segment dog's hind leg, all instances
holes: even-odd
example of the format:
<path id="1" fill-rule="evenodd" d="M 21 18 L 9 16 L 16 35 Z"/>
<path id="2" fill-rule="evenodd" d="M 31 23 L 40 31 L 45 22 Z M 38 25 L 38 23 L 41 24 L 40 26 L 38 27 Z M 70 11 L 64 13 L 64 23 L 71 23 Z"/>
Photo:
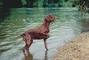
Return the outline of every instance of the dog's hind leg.
<path id="1" fill-rule="evenodd" d="M 33 40 L 32 40 L 30 35 L 29 34 L 25 34 L 23 37 L 24 42 L 25 40 L 25 45 L 23 49 L 23 52 L 25 52 L 25 50 L 29 50 L 29 48 L 33 42 Z"/>

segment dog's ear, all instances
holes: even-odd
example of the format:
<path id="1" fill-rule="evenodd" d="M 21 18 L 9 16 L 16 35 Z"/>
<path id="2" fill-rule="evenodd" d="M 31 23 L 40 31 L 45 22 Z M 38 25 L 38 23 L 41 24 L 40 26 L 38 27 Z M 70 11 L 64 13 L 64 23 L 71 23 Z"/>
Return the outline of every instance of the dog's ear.
<path id="1" fill-rule="evenodd" d="M 53 21 L 57 19 L 53 16 L 49 15 L 47 16 L 46 17 L 47 22 L 48 21 Z"/>
<path id="2" fill-rule="evenodd" d="M 47 21 L 51 20 L 50 19 L 50 15 L 47 15 L 46 18 Z"/>
<path id="3" fill-rule="evenodd" d="M 49 21 L 52 19 L 51 16 L 52 15 L 48 15 L 47 17 L 46 15 L 46 20 Z"/>

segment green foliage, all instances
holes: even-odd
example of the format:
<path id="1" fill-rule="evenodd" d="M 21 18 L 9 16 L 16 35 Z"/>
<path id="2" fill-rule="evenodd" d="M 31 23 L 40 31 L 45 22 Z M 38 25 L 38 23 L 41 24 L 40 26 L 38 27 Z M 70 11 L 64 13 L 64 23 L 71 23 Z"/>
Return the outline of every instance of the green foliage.
<path id="1" fill-rule="evenodd" d="M 33 4 L 33 7 L 42 7 L 43 2 L 42 4 L 42 2 L 44 1 L 40 0 L 36 0 Z"/>
<path id="2" fill-rule="evenodd" d="M 73 3 L 72 4 L 76 5 L 76 7 L 78 7 L 80 11 L 84 12 L 89 13 L 89 0 L 68 0 Z"/>
<path id="3" fill-rule="evenodd" d="M 0 7 L 5 7 L 3 6 L 8 7 L 6 6 L 11 7 L 12 6 L 19 7 L 17 6 L 22 7 L 27 7 L 31 8 L 36 7 L 73 7 L 77 6 L 79 9 L 79 10 L 87 12 L 89 12 L 89 10 L 86 8 L 89 8 L 89 0 L 0 0 Z"/>
<path id="4" fill-rule="evenodd" d="M 0 0 L 0 6 L 1 8 L 3 4 Z"/>
<path id="5" fill-rule="evenodd" d="M 22 1 L 22 5 L 26 5 L 26 0 L 20 0 Z"/>
<path id="6" fill-rule="evenodd" d="M 1 3 L 0 1 L 0 5 L 3 5 L 2 1 Z"/>
<path id="7" fill-rule="evenodd" d="M 71 4 L 68 0 L 67 2 L 63 1 L 64 2 L 60 3 L 62 6 L 63 7 L 72 7 L 72 2 Z"/>

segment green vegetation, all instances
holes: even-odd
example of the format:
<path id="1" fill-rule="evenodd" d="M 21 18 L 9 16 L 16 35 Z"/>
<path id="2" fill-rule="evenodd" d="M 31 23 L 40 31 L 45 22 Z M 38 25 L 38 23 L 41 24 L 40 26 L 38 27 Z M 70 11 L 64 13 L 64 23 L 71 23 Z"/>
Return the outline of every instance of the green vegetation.
<path id="1" fill-rule="evenodd" d="M 69 0 L 74 6 L 78 7 L 80 11 L 84 12 L 89 13 L 89 0 Z"/>
<path id="2" fill-rule="evenodd" d="M 23 6 L 26 5 L 26 0 L 21 0 Z"/>
<path id="3" fill-rule="evenodd" d="M 71 7 L 73 5 L 67 0 L 0 0 L 0 6 L 5 7 L 11 7 L 9 8 L 16 7 L 31 7 L 29 8 L 38 7 Z"/>
<path id="4" fill-rule="evenodd" d="M 72 3 L 68 1 L 65 2 L 64 0 L 61 4 L 63 7 L 72 7 Z"/>
<path id="5" fill-rule="evenodd" d="M 3 4 L 1 0 L 0 2 L 0 6 L 1 8 Z"/>
<path id="6" fill-rule="evenodd" d="M 16 8 L 21 7 L 19 8 L 23 7 L 34 8 L 35 7 L 39 8 L 40 7 L 45 7 L 43 8 L 48 7 L 78 7 L 80 11 L 87 12 L 89 12 L 89 8 L 88 10 L 89 6 L 89 0 L 0 0 L 0 7 L 7 7 L 12 8 Z"/>

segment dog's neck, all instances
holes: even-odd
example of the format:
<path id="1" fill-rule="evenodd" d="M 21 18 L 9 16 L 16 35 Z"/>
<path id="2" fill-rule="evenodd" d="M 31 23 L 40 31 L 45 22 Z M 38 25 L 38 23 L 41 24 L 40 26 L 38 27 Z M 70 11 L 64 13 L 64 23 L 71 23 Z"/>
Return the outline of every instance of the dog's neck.
<path id="1" fill-rule="evenodd" d="M 44 25 L 49 28 L 50 27 L 50 23 L 52 22 L 50 22 L 45 19 L 43 25 Z"/>

